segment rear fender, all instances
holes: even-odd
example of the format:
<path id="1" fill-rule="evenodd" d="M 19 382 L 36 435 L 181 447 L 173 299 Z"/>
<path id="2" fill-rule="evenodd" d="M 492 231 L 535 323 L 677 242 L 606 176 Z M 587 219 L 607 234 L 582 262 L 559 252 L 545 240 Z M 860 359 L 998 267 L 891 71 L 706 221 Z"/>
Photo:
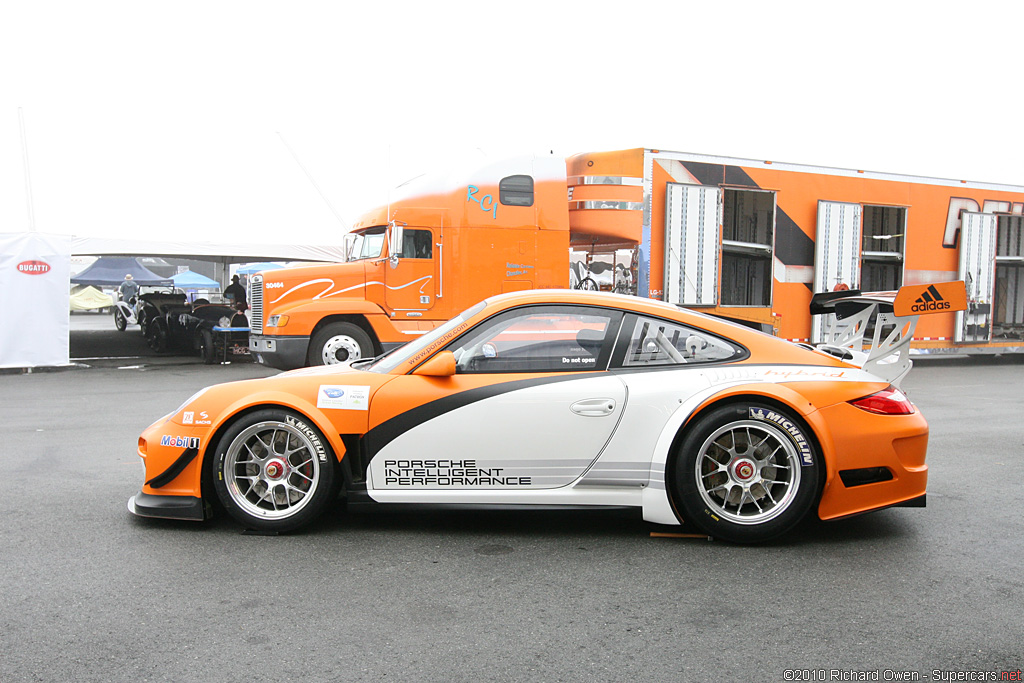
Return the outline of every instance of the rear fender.
<path id="1" fill-rule="evenodd" d="M 658 439 L 652 459 L 649 486 L 645 488 L 642 495 L 643 517 L 647 521 L 663 524 L 681 524 L 671 502 L 670 487 L 667 476 L 668 464 L 672 455 L 685 433 L 688 426 L 707 409 L 724 403 L 746 401 L 762 401 L 790 410 L 807 423 L 812 436 L 816 441 L 825 463 L 826 479 L 822 486 L 837 475 L 832 456 L 834 450 L 829 430 L 813 405 L 805 397 L 783 385 L 739 381 L 727 384 L 718 384 L 696 393 L 683 401 L 667 422 Z"/>

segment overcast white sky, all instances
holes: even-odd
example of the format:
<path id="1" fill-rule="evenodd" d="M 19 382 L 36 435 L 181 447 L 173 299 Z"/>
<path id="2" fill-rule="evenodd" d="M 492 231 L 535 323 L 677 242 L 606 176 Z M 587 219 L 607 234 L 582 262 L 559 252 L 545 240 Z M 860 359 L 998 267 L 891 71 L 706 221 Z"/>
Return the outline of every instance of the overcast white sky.
<path id="1" fill-rule="evenodd" d="M 38 231 L 81 235 L 336 244 L 344 230 L 278 135 L 283 136 L 346 222 L 387 201 L 388 188 L 466 152 L 497 157 L 552 150 L 559 156 L 588 151 L 643 147 L 1024 185 L 1024 64 L 1016 36 L 1024 18 L 1024 5 L 980 2 L 602 2 L 262 2 L 4 1 L 0 4 L 0 232 L 18 232 L 30 227 L 18 109 L 23 110 Z"/>

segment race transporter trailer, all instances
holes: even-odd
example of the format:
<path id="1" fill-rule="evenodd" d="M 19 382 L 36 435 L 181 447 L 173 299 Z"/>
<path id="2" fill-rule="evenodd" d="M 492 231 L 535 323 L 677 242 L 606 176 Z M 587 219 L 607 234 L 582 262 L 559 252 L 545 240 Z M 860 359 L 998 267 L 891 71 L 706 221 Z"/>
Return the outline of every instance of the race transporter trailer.
<path id="1" fill-rule="evenodd" d="M 367 213 L 354 225 L 348 263 L 269 271 L 252 278 L 252 350 L 260 361 L 278 368 L 345 361 L 380 353 L 436 326 L 481 299 L 500 292 L 547 287 L 604 289 L 664 300 L 755 326 L 790 340 L 822 342 L 824 325 L 808 313 L 813 293 L 839 291 L 895 291 L 902 286 L 964 280 L 967 294 L 967 310 L 925 316 L 915 331 L 912 346 L 915 353 L 1003 353 L 1024 351 L 1024 187 L 641 149 L 513 160 L 455 175 L 428 177 L 403 187 L 404 194 L 389 205 Z M 926 293 L 919 304 L 934 312 L 946 306 Z"/>

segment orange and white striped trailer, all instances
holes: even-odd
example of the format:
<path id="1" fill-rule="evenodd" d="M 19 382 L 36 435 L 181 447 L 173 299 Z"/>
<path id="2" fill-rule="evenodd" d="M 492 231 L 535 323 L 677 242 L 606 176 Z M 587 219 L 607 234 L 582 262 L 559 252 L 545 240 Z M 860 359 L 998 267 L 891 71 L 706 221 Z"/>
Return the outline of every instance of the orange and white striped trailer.
<path id="1" fill-rule="evenodd" d="M 889 291 L 905 286 L 963 279 L 967 288 L 968 310 L 923 318 L 911 343 L 916 353 L 1024 351 L 1024 187 L 642 149 L 580 154 L 567 159 L 570 235 L 578 272 L 589 272 L 595 263 L 618 265 L 620 290 L 679 304 L 733 319 L 756 323 L 782 337 L 798 341 L 822 342 L 822 330 L 808 314 L 813 293 L 838 290 Z"/>

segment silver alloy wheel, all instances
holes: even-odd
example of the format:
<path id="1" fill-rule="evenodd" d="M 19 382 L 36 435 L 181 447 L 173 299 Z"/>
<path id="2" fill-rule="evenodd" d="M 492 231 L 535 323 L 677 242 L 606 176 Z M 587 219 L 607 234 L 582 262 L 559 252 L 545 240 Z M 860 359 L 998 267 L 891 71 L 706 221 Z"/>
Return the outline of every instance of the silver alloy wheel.
<path id="1" fill-rule="evenodd" d="M 324 344 L 321 351 L 322 360 L 324 365 L 337 364 L 350 362 L 358 360 L 362 357 L 361 348 L 358 342 L 353 337 L 343 334 L 330 337 Z"/>
<path id="2" fill-rule="evenodd" d="M 227 491 L 232 501 L 246 514 L 265 519 L 283 519 L 296 514 L 311 500 L 320 476 L 320 465 L 314 445 L 304 433 L 287 423 L 273 420 L 256 423 L 239 433 L 230 444 L 225 455 L 223 469 Z"/>
<path id="3" fill-rule="evenodd" d="M 695 472 L 698 492 L 706 505 L 716 514 L 726 520 L 743 525 L 762 524 L 782 514 L 792 503 L 800 487 L 801 465 L 797 451 L 791 439 L 774 425 L 752 420 L 741 420 L 726 424 L 715 431 L 705 440 L 696 459 Z"/>

